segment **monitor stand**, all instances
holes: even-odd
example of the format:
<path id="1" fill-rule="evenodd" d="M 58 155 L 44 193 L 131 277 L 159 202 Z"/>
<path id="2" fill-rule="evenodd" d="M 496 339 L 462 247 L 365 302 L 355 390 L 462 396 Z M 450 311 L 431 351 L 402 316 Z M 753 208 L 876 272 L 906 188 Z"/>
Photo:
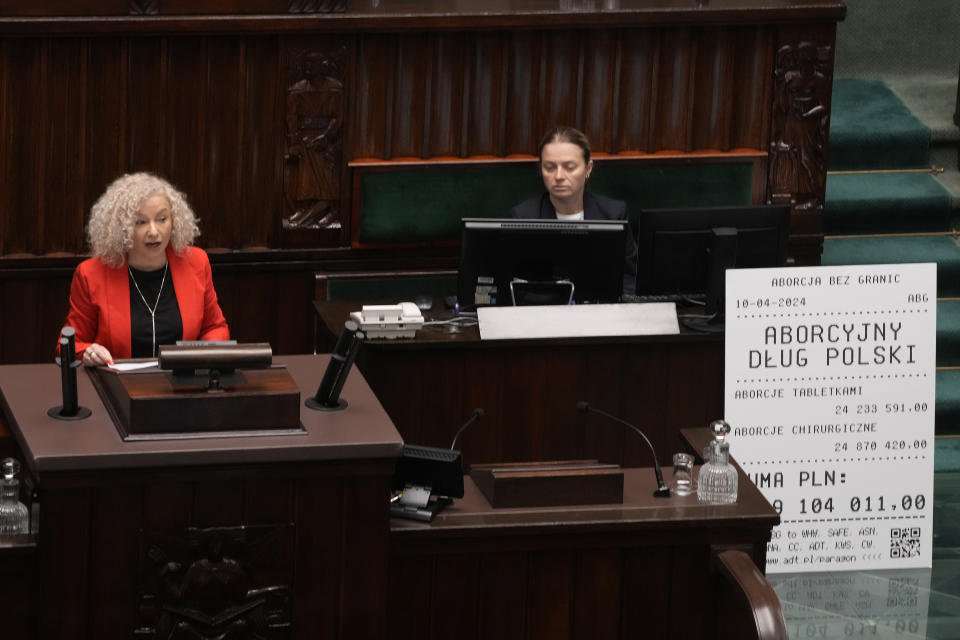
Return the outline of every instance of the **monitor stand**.
<path id="1" fill-rule="evenodd" d="M 681 319 L 681 323 L 687 328 L 698 331 L 712 333 L 722 333 L 725 329 L 724 301 L 725 297 L 725 274 L 727 269 L 736 267 L 738 229 L 727 227 L 712 228 L 711 242 L 708 251 L 708 266 L 706 300 L 703 317 Z"/>
<path id="2" fill-rule="evenodd" d="M 511 303 L 515 306 L 546 305 L 568 305 L 573 302 L 574 288 L 573 282 L 565 279 L 553 281 L 529 281 L 518 278 L 513 278 L 510 283 L 510 289 Z"/>

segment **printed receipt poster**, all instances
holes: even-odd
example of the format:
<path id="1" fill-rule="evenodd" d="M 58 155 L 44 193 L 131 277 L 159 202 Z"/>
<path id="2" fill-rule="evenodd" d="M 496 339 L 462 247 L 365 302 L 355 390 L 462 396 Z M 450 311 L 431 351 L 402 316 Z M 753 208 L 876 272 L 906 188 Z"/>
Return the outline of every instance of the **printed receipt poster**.
<path id="1" fill-rule="evenodd" d="M 931 567 L 934 445 L 936 297 L 936 264 L 904 264 L 728 270 L 726 275 L 725 418 L 731 425 L 731 454 L 781 515 L 781 521 L 767 547 L 767 572 L 791 572 Z"/>

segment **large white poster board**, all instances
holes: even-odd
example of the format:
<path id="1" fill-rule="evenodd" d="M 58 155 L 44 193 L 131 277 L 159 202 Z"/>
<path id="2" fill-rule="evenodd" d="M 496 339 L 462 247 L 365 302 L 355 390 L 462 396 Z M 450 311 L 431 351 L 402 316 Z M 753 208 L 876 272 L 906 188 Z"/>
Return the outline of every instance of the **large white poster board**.
<path id="1" fill-rule="evenodd" d="M 935 382 L 936 264 L 909 264 L 729 270 L 726 279 L 725 417 L 731 426 L 731 453 L 782 516 L 768 547 L 767 572 L 790 572 L 931 567 Z"/>

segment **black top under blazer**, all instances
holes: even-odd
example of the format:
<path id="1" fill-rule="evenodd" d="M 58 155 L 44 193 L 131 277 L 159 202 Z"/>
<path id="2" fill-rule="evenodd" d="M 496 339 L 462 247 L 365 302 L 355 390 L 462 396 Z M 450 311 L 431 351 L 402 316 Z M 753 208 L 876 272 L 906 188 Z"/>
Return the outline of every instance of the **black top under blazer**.
<path id="1" fill-rule="evenodd" d="M 625 202 L 585 191 L 583 199 L 585 220 L 627 220 L 627 207 Z M 557 219 L 556 211 L 546 191 L 540 197 L 527 200 L 511 208 L 511 217 L 519 219 Z M 623 293 L 629 295 L 635 294 L 638 253 L 636 239 L 628 227 L 625 249 L 625 258 L 623 288 Z"/>

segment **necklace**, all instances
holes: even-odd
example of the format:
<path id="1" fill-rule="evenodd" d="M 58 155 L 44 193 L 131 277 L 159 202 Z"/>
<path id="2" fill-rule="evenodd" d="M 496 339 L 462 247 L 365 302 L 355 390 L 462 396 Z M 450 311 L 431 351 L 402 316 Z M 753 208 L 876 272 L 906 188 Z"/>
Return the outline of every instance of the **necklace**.
<path id="1" fill-rule="evenodd" d="M 129 265 L 128 266 L 128 272 L 138 294 L 143 302 L 151 317 L 152 333 L 152 353 L 155 358 L 157 354 L 156 343 L 156 330 L 155 315 L 164 286 L 169 263 L 164 264 L 164 271 L 159 290 L 158 289 L 157 298 L 152 308 L 147 302 L 137 282 Z"/>

